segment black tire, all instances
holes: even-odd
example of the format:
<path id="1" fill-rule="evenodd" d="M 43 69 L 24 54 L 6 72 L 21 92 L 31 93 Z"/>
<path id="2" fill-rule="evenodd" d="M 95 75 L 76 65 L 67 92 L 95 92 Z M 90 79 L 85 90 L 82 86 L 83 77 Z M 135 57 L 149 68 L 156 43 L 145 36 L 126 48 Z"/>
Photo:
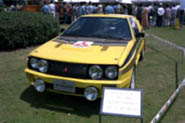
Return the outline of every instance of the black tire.
<path id="1" fill-rule="evenodd" d="M 139 61 L 142 61 L 144 58 L 144 53 L 145 55 L 144 47 L 140 55 Z"/>
<path id="2" fill-rule="evenodd" d="M 136 81 L 136 70 L 134 66 L 133 70 L 130 84 L 130 89 L 135 89 Z"/>

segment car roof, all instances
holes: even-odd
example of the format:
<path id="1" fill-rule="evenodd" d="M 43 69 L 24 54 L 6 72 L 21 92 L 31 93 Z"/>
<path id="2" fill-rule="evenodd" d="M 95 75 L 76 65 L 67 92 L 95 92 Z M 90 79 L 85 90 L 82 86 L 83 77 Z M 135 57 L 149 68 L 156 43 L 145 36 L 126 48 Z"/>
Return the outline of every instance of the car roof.
<path id="1" fill-rule="evenodd" d="M 108 17 L 111 18 L 109 17 L 114 18 L 127 18 L 134 17 L 130 15 L 116 14 L 87 14 L 89 15 L 84 15 L 80 17 Z"/>

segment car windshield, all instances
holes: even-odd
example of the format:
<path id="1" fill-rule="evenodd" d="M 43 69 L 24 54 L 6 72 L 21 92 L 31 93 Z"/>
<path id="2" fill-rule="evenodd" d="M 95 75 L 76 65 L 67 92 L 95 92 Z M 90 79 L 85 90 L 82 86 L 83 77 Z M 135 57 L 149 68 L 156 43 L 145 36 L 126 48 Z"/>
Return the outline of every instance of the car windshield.
<path id="1" fill-rule="evenodd" d="M 82 37 L 99 38 L 124 40 L 131 40 L 131 34 L 130 29 L 128 24 L 127 19 L 121 18 L 114 18 L 96 17 L 82 17 L 79 19 L 74 23 L 64 32 L 62 36 L 67 36 Z"/>

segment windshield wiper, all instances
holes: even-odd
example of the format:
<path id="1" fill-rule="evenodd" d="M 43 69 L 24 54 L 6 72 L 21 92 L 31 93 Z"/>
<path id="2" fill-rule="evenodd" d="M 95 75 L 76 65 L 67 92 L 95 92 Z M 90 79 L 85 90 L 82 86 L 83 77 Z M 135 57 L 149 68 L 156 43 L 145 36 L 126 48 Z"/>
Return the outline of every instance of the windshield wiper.
<path id="1" fill-rule="evenodd" d="M 108 39 L 112 39 L 125 40 L 130 40 L 128 38 L 122 37 L 117 37 L 109 35 L 102 35 L 98 34 L 95 34 L 91 35 L 92 37 L 103 38 Z"/>
<path id="2" fill-rule="evenodd" d="M 69 34 L 64 34 L 61 36 L 65 36 L 78 37 L 86 37 L 97 38 L 110 39 L 123 40 L 131 40 L 129 38 L 123 37 L 118 37 L 109 35 L 95 34 L 87 35 L 81 34 L 71 33 L 67 33 Z"/>
<path id="3" fill-rule="evenodd" d="M 61 36 L 65 36 L 78 37 L 90 37 L 90 36 L 82 34 L 68 33 L 70 34 L 64 34 Z"/>

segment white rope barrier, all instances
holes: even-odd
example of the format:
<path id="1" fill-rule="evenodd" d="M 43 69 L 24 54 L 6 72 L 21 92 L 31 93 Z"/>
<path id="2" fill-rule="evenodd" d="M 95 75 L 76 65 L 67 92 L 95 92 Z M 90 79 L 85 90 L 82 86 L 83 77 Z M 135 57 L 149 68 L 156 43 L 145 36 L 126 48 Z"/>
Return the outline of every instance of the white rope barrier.
<path id="1" fill-rule="evenodd" d="M 153 34 L 149 34 L 149 36 L 151 36 L 156 39 L 169 45 L 175 48 L 183 51 L 185 57 L 185 48 L 174 43 L 170 41 L 159 37 Z"/>
<path id="2" fill-rule="evenodd" d="M 152 120 L 151 123 L 158 123 L 163 115 L 164 115 L 167 110 L 174 101 L 177 96 L 182 88 L 185 86 L 185 79 L 184 79 L 175 91 L 172 95 L 166 102 L 160 110 Z"/>

